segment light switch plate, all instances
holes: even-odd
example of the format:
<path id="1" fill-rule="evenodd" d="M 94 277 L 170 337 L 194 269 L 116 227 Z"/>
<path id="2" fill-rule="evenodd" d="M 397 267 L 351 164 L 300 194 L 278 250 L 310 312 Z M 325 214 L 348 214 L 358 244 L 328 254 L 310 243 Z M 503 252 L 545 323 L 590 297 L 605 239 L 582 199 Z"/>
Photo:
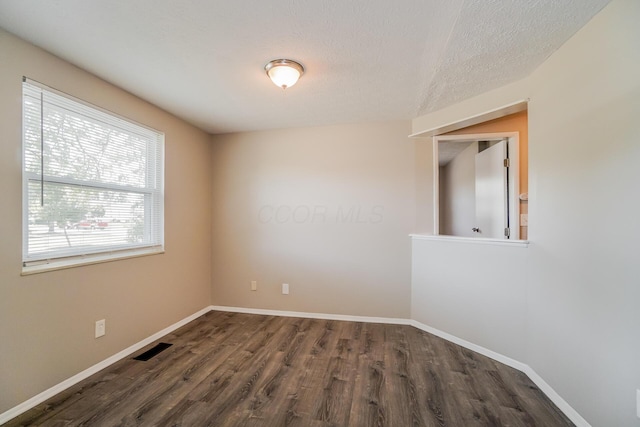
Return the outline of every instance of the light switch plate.
<path id="1" fill-rule="evenodd" d="M 520 217 L 520 226 L 528 226 L 528 214 L 521 214 Z"/>
<path id="2" fill-rule="evenodd" d="M 103 319 L 95 322 L 95 338 L 103 337 L 106 333 L 106 321 L 107 320 Z"/>
<path id="3" fill-rule="evenodd" d="M 283 283 L 282 286 L 282 294 L 289 294 L 289 284 Z"/>

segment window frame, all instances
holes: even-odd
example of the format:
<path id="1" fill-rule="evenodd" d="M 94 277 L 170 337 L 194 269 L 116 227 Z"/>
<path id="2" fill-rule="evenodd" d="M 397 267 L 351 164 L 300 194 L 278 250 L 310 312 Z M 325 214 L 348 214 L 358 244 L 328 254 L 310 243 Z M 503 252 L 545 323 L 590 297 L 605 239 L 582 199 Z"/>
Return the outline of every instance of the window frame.
<path id="1" fill-rule="evenodd" d="M 508 171 L 509 179 L 508 183 L 509 200 L 506 207 L 509 213 L 510 221 L 509 227 L 510 232 L 509 236 L 502 239 L 490 239 L 493 240 L 520 241 L 520 203 L 518 190 L 520 185 L 519 178 L 519 139 L 520 137 L 518 132 L 494 132 L 490 133 L 456 134 L 436 135 L 432 137 L 433 163 L 433 218 L 434 236 L 447 236 L 470 239 L 486 239 L 482 237 L 466 237 L 454 235 L 441 234 L 440 229 L 440 184 L 439 161 L 439 143 L 443 142 L 487 140 L 506 139 L 508 144 L 510 164 Z"/>
<path id="2" fill-rule="evenodd" d="M 28 78 L 24 77 L 22 81 L 23 88 L 21 101 L 22 111 L 22 233 L 23 237 L 22 258 L 22 275 L 30 274 L 85 265 L 156 254 L 164 253 L 164 216 L 165 212 L 164 197 L 165 141 L 164 133 L 117 114 Z M 144 169 L 145 177 L 145 187 L 118 184 L 74 177 L 65 177 L 40 174 L 27 170 L 27 141 L 25 135 L 26 123 L 25 105 L 27 85 L 63 98 L 73 105 L 77 104 L 78 109 L 72 111 L 80 116 L 87 113 L 109 116 L 111 126 L 118 122 L 125 123 L 128 132 L 134 134 L 137 129 L 146 140 L 148 135 L 153 134 L 154 138 L 147 140 L 146 145 L 148 161 Z M 117 243 L 98 248 L 94 247 L 84 251 L 79 249 L 72 254 L 49 252 L 42 255 L 29 256 L 29 227 L 30 217 L 29 194 L 29 183 L 35 181 L 56 185 L 77 186 L 90 191 L 108 191 L 142 195 L 144 202 L 144 233 L 150 233 L 155 238 L 148 242 Z M 41 109 L 40 119 L 41 125 L 44 119 Z M 153 171 L 153 177 L 149 176 L 149 171 Z M 148 150 L 153 143 L 154 149 Z"/>

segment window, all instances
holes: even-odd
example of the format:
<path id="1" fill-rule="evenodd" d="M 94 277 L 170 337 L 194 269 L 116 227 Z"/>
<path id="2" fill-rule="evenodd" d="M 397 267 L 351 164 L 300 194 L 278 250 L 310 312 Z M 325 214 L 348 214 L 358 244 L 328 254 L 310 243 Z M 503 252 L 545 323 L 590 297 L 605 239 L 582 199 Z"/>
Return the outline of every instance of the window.
<path id="1" fill-rule="evenodd" d="M 161 252 L 163 248 L 164 208 L 163 192 L 164 134 L 121 118 L 32 81 L 25 79 L 23 83 L 23 272 L 39 271 L 122 257 Z"/>

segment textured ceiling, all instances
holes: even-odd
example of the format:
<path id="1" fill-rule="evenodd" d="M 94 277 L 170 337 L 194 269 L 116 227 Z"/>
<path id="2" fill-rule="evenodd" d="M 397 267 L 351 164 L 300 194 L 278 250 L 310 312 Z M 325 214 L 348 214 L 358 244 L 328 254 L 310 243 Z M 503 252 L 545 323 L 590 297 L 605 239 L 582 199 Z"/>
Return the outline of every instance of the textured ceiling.
<path id="1" fill-rule="evenodd" d="M 410 119 L 520 79 L 529 74 L 610 1 L 606 0 L 335 0 L 308 1 L 292 0 L 185 0 L 181 1 L 161 0 L 0 0 L 0 27 L 167 110 L 212 133 L 395 119 Z M 307 71 L 297 85 L 283 92 L 269 81 L 262 68 L 269 60 L 286 57 L 303 63 Z"/>

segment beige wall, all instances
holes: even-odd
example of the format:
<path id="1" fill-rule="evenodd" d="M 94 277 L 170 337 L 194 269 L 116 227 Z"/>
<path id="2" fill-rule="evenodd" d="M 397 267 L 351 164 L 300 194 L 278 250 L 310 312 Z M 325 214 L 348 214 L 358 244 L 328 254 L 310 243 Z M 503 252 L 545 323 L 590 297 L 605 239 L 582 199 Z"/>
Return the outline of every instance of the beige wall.
<path id="1" fill-rule="evenodd" d="M 24 401 L 210 304 L 211 202 L 210 144 L 208 135 L 139 99 L 71 65 L 0 30 L 0 205 L 0 413 Z M 166 222 L 165 226 L 166 250 L 164 254 L 26 276 L 21 277 L 21 206 L 21 83 L 23 75 L 164 132 L 166 140 Z M 107 336 L 94 340 L 94 321 L 106 318 Z"/>
<path id="2" fill-rule="evenodd" d="M 415 138 L 415 158 L 414 162 L 415 174 L 415 191 L 416 215 L 414 232 L 426 234 L 434 234 L 434 207 L 433 174 L 433 146 L 431 137 Z"/>
<path id="3" fill-rule="evenodd" d="M 213 219 L 213 304 L 219 305 L 368 316 L 408 317 L 410 300 L 410 241 L 408 237 L 414 226 L 415 211 L 414 192 L 414 147 L 407 137 L 410 131 L 410 121 L 308 128 L 214 136 L 213 167 L 214 206 Z M 281 283 L 290 283 L 291 295 L 281 295 Z M 258 280 L 258 292 L 250 292 L 250 280 Z"/>
<path id="4" fill-rule="evenodd" d="M 492 248 L 486 251 L 468 245 L 434 241 L 415 241 L 413 257 L 412 318 L 528 364 L 574 409 L 593 426 L 637 426 L 636 390 L 640 388 L 640 311 L 637 306 L 640 297 L 638 252 L 634 237 L 640 235 L 637 213 L 640 209 L 637 185 L 640 180 L 640 49 L 639 2 L 635 0 L 614 0 L 543 64 L 529 78 L 414 121 L 414 132 L 445 124 L 497 108 L 517 99 L 528 98 L 530 219 L 528 248 Z M 463 265 L 475 268 L 473 275 L 440 267 L 447 252 Z M 498 251 L 507 270 L 494 265 Z"/>

